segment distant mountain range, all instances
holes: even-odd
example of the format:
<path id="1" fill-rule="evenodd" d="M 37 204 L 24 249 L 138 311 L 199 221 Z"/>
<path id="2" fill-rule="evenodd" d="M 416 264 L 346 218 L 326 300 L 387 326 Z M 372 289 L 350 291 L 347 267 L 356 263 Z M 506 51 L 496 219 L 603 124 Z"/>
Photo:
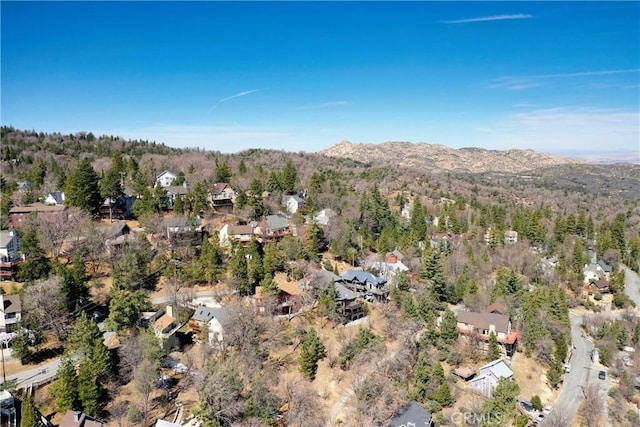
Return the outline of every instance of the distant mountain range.
<path id="1" fill-rule="evenodd" d="M 478 148 L 466 148 L 454 149 L 441 145 L 424 143 L 390 142 L 379 144 L 342 142 L 318 153 L 329 157 L 343 158 L 380 165 L 412 168 L 427 169 L 435 171 L 470 173 L 498 172 L 515 174 L 552 166 L 586 164 L 587 160 L 581 160 L 527 150 L 514 149 L 501 151 Z"/>

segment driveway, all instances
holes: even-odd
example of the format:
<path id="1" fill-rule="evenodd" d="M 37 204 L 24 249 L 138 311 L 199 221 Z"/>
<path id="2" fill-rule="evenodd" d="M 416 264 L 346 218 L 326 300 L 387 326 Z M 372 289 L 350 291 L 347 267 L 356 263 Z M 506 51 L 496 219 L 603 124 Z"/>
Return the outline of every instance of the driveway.
<path id="1" fill-rule="evenodd" d="M 628 297 L 635 303 L 637 308 L 640 308 L 640 278 L 637 273 L 625 266 L 620 266 L 625 272 L 625 292 Z"/>
<path id="2" fill-rule="evenodd" d="M 7 375 L 7 381 L 16 380 L 16 385 L 18 389 L 27 389 L 32 385 L 36 386 L 40 384 L 46 383 L 54 379 L 57 375 L 57 371 L 61 360 L 60 358 L 56 358 L 47 363 L 35 368 L 10 375 Z"/>
<path id="3" fill-rule="evenodd" d="M 591 365 L 591 352 L 593 348 L 592 344 L 581 331 L 580 327 L 582 324 L 582 316 L 570 311 L 571 333 L 572 342 L 575 346 L 570 360 L 571 368 L 570 372 L 564 374 L 564 380 L 561 391 L 554 405 L 554 411 L 563 411 L 568 419 L 574 420 L 583 397 L 582 387 L 586 386 L 592 372 Z"/>

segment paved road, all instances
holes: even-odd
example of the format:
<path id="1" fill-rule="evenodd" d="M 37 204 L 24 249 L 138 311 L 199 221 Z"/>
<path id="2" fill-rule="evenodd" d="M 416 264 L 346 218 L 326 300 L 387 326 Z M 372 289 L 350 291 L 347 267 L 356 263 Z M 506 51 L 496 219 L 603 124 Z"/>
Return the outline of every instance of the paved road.
<path id="1" fill-rule="evenodd" d="M 571 368 L 570 372 L 565 374 L 562 388 L 558 398 L 554 405 L 556 411 L 563 411 L 568 419 L 574 420 L 583 397 L 582 387 L 586 386 L 591 373 L 591 360 L 590 358 L 593 347 L 592 343 L 585 337 L 580 328 L 582 324 L 582 316 L 575 313 L 570 312 L 571 332 L 572 341 L 575 346 L 570 360 Z"/>
<path id="2" fill-rule="evenodd" d="M 637 308 L 640 308 L 640 278 L 637 273 L 625 266 L 621 266 L 625 273 L 625 292 L 630 299 L 635 303 Z"/>
<path id="3" fill-rule="evenodd" d="M 58 368 L 60 364 L 60 358 L 56 358 L 47 363 L 35 368 L 10 375 L 7 375 L 7 381 L 16 380 L 17 382 L 17 388 L 22 389 L 28 388 L 31 384 L 41 384 L 50 381 L 56 377 Z"/>

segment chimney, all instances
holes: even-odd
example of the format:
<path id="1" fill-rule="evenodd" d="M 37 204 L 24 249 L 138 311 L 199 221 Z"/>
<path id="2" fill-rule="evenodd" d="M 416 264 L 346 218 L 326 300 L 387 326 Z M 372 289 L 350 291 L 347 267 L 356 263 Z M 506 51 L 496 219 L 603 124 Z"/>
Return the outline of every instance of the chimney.
<path id="1" fill-rule="evenodd" d="M 173 317 L 173 309 L 172 305 L 167 305 L 166 308 L 165 312 L 168 316 Z"/>

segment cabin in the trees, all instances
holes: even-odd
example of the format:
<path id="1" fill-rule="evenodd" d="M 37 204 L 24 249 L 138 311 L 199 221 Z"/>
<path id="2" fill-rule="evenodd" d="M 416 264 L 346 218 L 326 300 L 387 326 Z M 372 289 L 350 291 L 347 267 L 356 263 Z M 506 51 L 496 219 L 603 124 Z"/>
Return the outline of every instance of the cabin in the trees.
<path id="1" fill-rule="evenodd" d="M 203 305 L 199 305 L 195 307 L 195 311 L 189 321 L 189 329 L 195 333 L 196 339 L 201 340 L 206 339 L 209 344 L 214 344 L 222 345 L 224 336 L 223 334 L 225 325 L 228 324 L 229 314 L 224 307 L 211 307 Z"/>
<path id="2" fill-rule="evenodd" d="M 254 230 L 254 234 L 257 234 L 259 240 L 263 241 L 277 239 L 291 234 L 290 224 L 287 219 L 277 215 L 268 215 L 260 220 Z"/>
<path id="3" fill-rule="evenodd" d="M 210 187 L 209 196 L 209 201 L 211 205 L 216 212 L 229 213 L 233 212 L 234 203 L 237 193 L 228 183 L 215 183 Z"/>
<path id="4" fill-rule="evenodd" d="M 15 331 L 21 319 L 21 301 L 19 295 L 4 295 L 0 289 L 0 334 L 11 333 Z"/>
<path id="5" fill-rule="evenodd" d="M 48 205 L 64 205 L 65 197 L 65 193 L 61 191 L 55 191 L 48 193 L 48 194 L 45 198 L 44 203 Z"/>
<path id="6" fill-rule="evenodd" d="M 19 256 L 19 238 L 17 232 L 12 230 L 0 230 L 0 279 L 7 278 L 12 278 L 17 272 L 18 263 L 22 260 Z"/>
<path id="7" fill-rule="evenodd" d="M 9 212 L 9 228 L 18 228 L 26 222 L 30 215 L 48 219 L 53 221 L 57 220 L 66 221 L 67 210 L 66 206 L 50 206 L 40 203 L 29 204 L 29 205 L 13 207 Z"/>
<path id="8" fill-rule="evenodd" d="M 297 313 L 302 308 L 302 303 L 301 290 L 297 282 L 289 282 L 279 275 L 274 278 L 277 288 L 276 294 L 270 297 L 266 294 L 261 286 L 256 287 L 255 295 L 253 299 L 254 305 L 259 314 L 290 315 Z"/>
<path id="9" fill-rule="evenodd" d="M 170 186 L 164 187 L 166 205 L 166 209 L 173 210 L 177 197 L 181 197 L 183 201 L 189 193 L 189 189 L 185 183 L 180 186 Z"/>
<path id="10" fill-rule="evenodd" d="M 68 410 L 65 414 L 61 422 L 60 427 L 103 427 L 107 425 L 104 422 L 80 411 Z"/>
<path id="11" fill-rule="evenodd" d="M 227 224 L 223 225 L 219 232 L 219 242 L 221 247 L 228 247 L 233 242 L 247 243 L 253 241 L 256 237 L 254 234 L 254 230 L 256 223 L 241 225 L 233 225 Z"/>
<path id="12" fill-rule="evenodd" d="M 180 173 L 176 171 L 167 169 L 169 170 L 165 170 L 156 176 L 156 186 L 167 187 L 171 186 L 178 177 Z"/>
<path id="13" fill-rule="evenodd" d="M 493 390 L 497 384 L 500 378 L 513 379 L 513 372 L 503 359 L 497 359 L 481 367 L 479 376 L 476 377 L 470 380 L 471 387 L 486 397 L 490 398 Z"/>
<path id="14" fill-rule="evenodd" d="M 338 215 L 333 209 L 329 208 L 325 208 L 318 212 L 313 218 L 313 219 L 319 226 L 326 227 L 334 223 L 337 219 Z"/>
<path id="15" fill-rule="evenodd" d="M 297 194 L 286 196 L 285 206 L 288 213 L 293 214 L 297 213 L 297 212 L 302 210 L 305 206 L 305 200 Z"/>
<path id="16" fill-rule="evenodd" d="M 364 297 L 369 300 L 381 302 L 386 301 L 389 295 L 390 291 L 387 283 L 387 279 L 383 277 L 378 277 L 371 273 L 359 270 L 349 270 L 341 275 L 339 281 L 345 286 L 350 289 L 358 295 Z"/>
<path id="17" fill-rule="evenodd" d="M 456 313 L 457 319 L 457 328 L 461 334 L 477 338 L 481 349 L 485 351 L 489 351 L 489 341 L 491 333 L 495 334 L 498 342 L 501 346 L 508 357 L 512 356 L 515 352 L 517 347 L 518 331 L 511 328 L 511 324 L 509 316 L 505 314 L 500 314 L 493 312 L 481 312 L 459 311 Z"/>

